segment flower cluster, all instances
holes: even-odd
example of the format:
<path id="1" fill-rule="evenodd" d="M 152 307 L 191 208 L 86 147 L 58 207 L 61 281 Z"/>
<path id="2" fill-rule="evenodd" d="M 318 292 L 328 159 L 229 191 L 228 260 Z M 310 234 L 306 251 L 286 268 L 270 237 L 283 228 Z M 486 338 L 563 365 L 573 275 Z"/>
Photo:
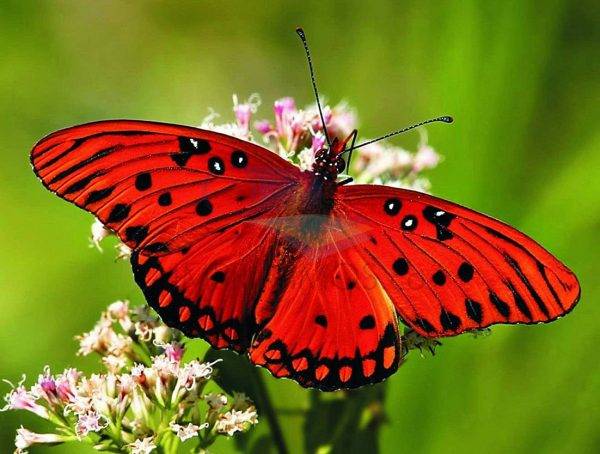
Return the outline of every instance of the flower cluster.
<path id="1" fill-rule="evenodd" d="M 38 434 L 21 427 L 17 432 L 17 452 L 22 452 L 33 444 L 56 443 L 78 440 L 94 444 L 97 449 L 118 451 L 129 450 L 134 453 L 149 453 L 156 449 L 166 452 L 176 452 L 178 443 L 195 440 L 197 452 L 212 444 L 219 435 L 231 436 L 257 423 L 257 412 L 250 400 L 242 394 L 227 395 L 217 389 L 209 391 L 214 364 L 197 360 L 183 361 L 186 350 L 181 333 L 167 327 L 144 306 L 131 309 L 127 301 L 119 301 L 110 305 L 92 330 L 78 337 L 80 355 L 99 354 L 107 372 L 87 376 L 74 368 L 53 375 L 47 367 L 32 387 L 27 388 L 20 381 L 7 396 L 4 410 L 23 409 L 52 422 L 56 428 L 55 433 Z M 312 170 L 317 152 L 328 145 L 318 106 L 298 108 L 293 98 L 287 97 L 274 101 L 272 119 L 256 120 L 260 104 L 259 95 L 252 95 L 245 103 L 233 98 L 234 122 L 216 124 L 219 115 L 213 112 L 202 122 L 201 127 L 259 143 L 298 166 L 304 171 Z M 416 153 L 382 142 L 374 142 L 356 149 L 348 170 L 355 182 L 382 184 L 424 191 L 429 190 L 429 181 L 422 176 L 422 172 L 438 165 L 440 158 L 428 143 L 426 134 L 422 132 Z M 324 105 L 322 113 L 329 139 L 344 141 L 357 126 L 357 117 L 353 109 L 343 103 L 335 106 Z M 439 343 L 435 340 L 425 339 L 410 329 L 403 334 L 404 348 L 433 351 Z M 92 227 L 91 244 L 101 250 L 100 241 L 114 233 L 97 220 Z M 129 258 L 131 251 L 124 243 L 117 243 L 118 258 Z"/>
<path id="2" fill-rule="evenodd" d="M 273 151 L 299 165 L 302 170 L 310 170 L 314 161 L 315 153 L 326 146 L 326 139 L 319 113 L 316 105 L 303 109 L 298 109 L 293 98 L 281 98 L 274 103 L 274 121 L 264 120 L 255 122 L 255 129 L 262 137 L 262 141 Z M 429 189 L 429 182 L 418 175 L 423 171 L 436 166 L 440 159 L 432 147 L 428 145 L 426 133 L 422 133 L 416 154 L 401 148 L 380 142 L 376 142 L 357 149 L 354 160 L 350 169 L 357 182 L 383 184 L 420 190 Z M 333 107 L 326 105 L 323 109 L 323 117 L 331 141 L 335 138 L 343 142 L 357 126 L 357 114 L 347 104 L 343 103 Z M 257 109 L 244 109 L 253 112 Z M 235 112 L 240 109 L 238 104 Z M 240 118 L 236 115 L 237 123 Z"/>
<path id="3" fill-rule="evenodd" d="M 206 392 L 216 364 L 195 359 L 184 363 L 185 348 L 180 332 L 167 327 L 144 306 L 130 309 L 128 301 L 118 301 L 108 306 L 93 330 L 78 337 L 80 355 L 99 354 L 107 372 L 87 376 L 73 367 L 54 375 L 47 366 L 31 388 L 24 387 L 24 378 L 5 396 L 6 404 L 2 410 L 27 410 L 49 421 L 55 426 L 55 433 L 37 434 L 22 427 L 17 431 L 16 444 L 17 452 L 21 453 L 34 444 L 80 441 L 93 444 L 97 449 L 119 451 L 127 449 L 133 453 L 148 453 L 159 447 L 165 452 L 176 452 L 177 443 L 192 439 L 199 448 L 209 447 L 219 435 L 230 436 L 257 423 L 257 412 L 249 399 L 243 394 L 228 395 L 217 391 Z"/>

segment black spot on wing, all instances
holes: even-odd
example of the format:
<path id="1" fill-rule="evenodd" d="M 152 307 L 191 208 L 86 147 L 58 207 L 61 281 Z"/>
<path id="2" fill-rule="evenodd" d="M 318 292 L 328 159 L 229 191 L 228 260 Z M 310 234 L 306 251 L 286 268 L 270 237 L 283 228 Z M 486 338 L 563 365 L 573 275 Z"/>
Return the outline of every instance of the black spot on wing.
<path id="1" fill-rule="evenodd" d="M 143 241 L 147 237 L 148 233 L 148 226 L 131 226 L 126 228 L 125 233 L 126 240 L 132 242 L 139 243 Z"/>
<path id="2" fill-rule="evenodd" d="M 384 209 L 385 213 L 391 216 L 394 216 L 398 214 L 401 208 L 401 203 L 398 199 L 394 198 L 389 198 L 391 199 L 386 200 L 384 204 Z"/>
<path id="3" fill-rule="evenodd" d="M 208 199 L 204 198 L 199 201 L 196 206 L 196 213 L 200 216 L 207 216 L 212 212 L 213 208 L 213 207 L 211 203 Z"/>
<path id="4" fill-rule="evenodd" d="M 473 266 L 466 262 L 463 262 L 460 266 L 458 270 L 458 275 L 461 280 L 466 283 L 470 281 L 472 279 L 474 272 Z"/>
<path id="5" fill-rule="evenodd" d="M 466 297 L 465 302 L 465 306 L 468 317 L 479 324 L 481 324 L 483 316 L 481 304 L 473 300 Z"/>
<path id="6" fill-rule="evenodd" d="M 172 197 L 170 193 L 171 192 L 165 192 L 158 197 L 158 204 L 161 206 L 168 206 L 172 204 Z"/>
<path id="7" fill-rule="evenodd" d="M 225 280 L 225 273 L 221 271 L 216 271 L 216 272 L 212 274 L 210 278 L 214 281 L 218 283 L 223 283 Z"/>
<path id="8" fill-rule="evenodd" d="M 401 228 L 406 231 L 412 231 L 417 228 L 418 221 L 416 217 L 412 215 L 407 215 L 402 219 L 401 224 Z"/>
<path id="9" fill-rule="evenodd" d="M 166 244 L 161 242 L 157 242 L 149 244 L 143 248 L 146 251 L 151 253 L 166 252 L 168 251 L 168 248 Z"/>
<path id="10" fill-rule="evenodd" d="M 392 267 L 393 267 L 394 272 L 399 275 L 403 275 L 407 274 L 409 268 L 408 267 L 408 262 L 403 258 L 399 258 L 394 262 Z"/>
<path id="11" fill-rule="evenodd" d="M 507 262 L 513 269 L 516 273 L 521 281 L 524 283 L 539 308 L 546 317 L 550 318 L 549 312 L 545 304 L 542 299 L 537 292 L 525 275 L 517 261 L 505 252 L 504 256 Z"/>
<path id="12" fill-rule="evenodd" d="M 507 281 L 506 284 L 511 292 L 513 296 L 516 306 L 521 313 L 532 322 L 533 318 L 530 310 L 522 296 L 518 293 L 513 284 L 509 281 Z"/>
<path id="13" fill-rule="evenodd" d="M 503 317 L 508 318 L 510 314 L 510 307 L 507 303 L 503 301 L 494 293 L 490 291 L 489 296 L 490 301 L 492 304 L 496 309 Z"/>
<path id="14" fill-rule="evenodd" d="M 327 317 L 326 319 L 325 315 L 317 315 L 315 318 L 315 323 L 323 327 L 327 327 Z"/>
<path id="15" fill-rule="evenodd" d="M 371 315 L 367 315 L 362 318 L 359 324 L 360 329 L 365 330 L 367 330 L 375 328 L 376 323 L 374 317 Z"/>
<path id="16" fill-rule="evenodd" d="M 443 271 L 442 270 L 438 270 L 438 271 L 434 273 L 432 277 L 432 281 L 437 285 L 440 286 L 444 285 L 446 281 L 446 277 Z"/>
<path id="17" fill-rule="evenodd" d="M 112 153 L 117 147 L 110 147 L 105 149 L 100 150 L 92 156 L 77 163 L 65 170 L 61 172 L 48 182 L 49 185 L 52 185 L 62 180 L 68 176 L 84 168 L 95 161 L 105 157 Z"/>
<path id="18" fill-rule="evenodd" d="M 223 175 L 225 172 L 225 167 L 224 163 L 222 159 L 218 157 L 211 157 L 208 162 L 208 170 L 212 173 L 216 175 Z"/>
<path id="19" fill-rule="evenodd" d="M 210 143 L 206 140 L 186 137 L 178 137 L 178 142 L 180 151 L 177 153 L 171 153 L 171 159 L 180 166 L 185 166 L 189 160 L 194 155 L 202 155 L 208 153 L 211 149 Z"/>
<path id="20" fill-rule="evenodd" d="M 231 161 L 232 165 L 238 168 L 244 168 L 247 166 L 248 162 L 248 157 L 246 153 L 242 151 L 238 150 L 235 150 L 231 155 Z"/>
<path id="21" fill-rule="evenodd" d="M 131 210 L 131 206 L 123 203 L 119 203 L 114 206 L 110 213 L 108 218 L 106 222 L 108 224 L 113 223 L 120 222 L 127 218 Z"/>
<path id="22" fill-rule="evenodd" d="M 152 178 L 150 173 L 146 172 L 139 174 L 136 178 L 135 182 L 135 186 L 138 191 L 144 191 L 151 188 L 152 186 Z"/>
<path id="23" fill-rule="evenodd" d="M 426 220 L 436 226 L 437 239 L 441 241 L 446 240 L 453 238 L 453 234 L 448 228 L 456 215 L 449 213 L 444 210 L 431 206 L 427 206 L 423 211 L 423 215 Z"/>
<path id="24" fill-rule="evenodd" d="M 89 193 L 84 204 L 84 205 L 88 205 L 102 200 L 106 198 L 111 195 L 115 188 L 115 186 L 110 187 L 98 190 L 95 190 Z"/>
<path id="25" fill-rule="evenodd" d="M 440 321 L 444 331 L 457 331 L 462 323 L 460 318 L 456 315 L 443 309 L 440 315 Z"/>
<path id="26" fill-rule="evenodd" d="M 84 189 L 92 181 L 96 178 L 105 174 L 105 171 L 99 171 L 91 174 L 77 181 L 69 186 L 65 189 L 64 194 L 68 194 L 72 193 L 77 192 Z"/>
<path id="27" fill-rule="evenodd" d="M 435 328 L 427 319 L 423 318 L 419 318 L 414 321 L 414 323 L 418 326 L 424 331 L 428 333 L 436 331 L 435 330 Z"/>

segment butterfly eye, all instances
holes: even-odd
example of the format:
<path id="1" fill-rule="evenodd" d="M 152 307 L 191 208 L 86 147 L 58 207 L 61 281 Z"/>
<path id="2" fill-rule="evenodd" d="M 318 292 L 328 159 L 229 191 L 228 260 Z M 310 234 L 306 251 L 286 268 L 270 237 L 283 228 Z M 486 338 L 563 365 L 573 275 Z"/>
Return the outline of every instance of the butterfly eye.
<path id="1" fill-rule="evenodd" d="M 346 166 L 346 164 L 343 158 L 339 158 L 336 164 L 338 173 L 342 173 L 344 170 Z"/>

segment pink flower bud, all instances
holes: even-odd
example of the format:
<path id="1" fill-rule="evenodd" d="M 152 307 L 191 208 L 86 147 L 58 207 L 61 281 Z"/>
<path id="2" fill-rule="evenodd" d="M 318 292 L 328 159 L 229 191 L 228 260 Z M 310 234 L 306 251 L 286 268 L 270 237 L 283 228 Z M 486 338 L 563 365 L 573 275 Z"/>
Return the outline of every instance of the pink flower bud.
<path id="1" fill-rule="evenodd" d="M 255 122 L 254 126 L 257 131 L 262 134 L 267 134 L 273 132 L 274 128 L 268 120 L 263 120 Z"/>
<path id="2" fill-rule="evenodd" d="M 296 111 L 296 107 L 294 99 L 290 97 L 284 97 L 286 98 L 281 98 L 275 101 L 274 106 L 274 110 L 276 118 L 282 118 L 286 115 L 295 111 Z"/>
<path id="3" fill-rule="evenodd" d="M 179 363 L 181 360 L 185 352 L 185 347 L 181 344 L 176 342 L 172 342 L 174 343 L 164 345 L 164 349 L 167 357 L 170 361 Z"/>
<path id="4" fill-rule="evenodd" d="M 326 140 L 326 139 L 324 135 L 319 133 L 314 136 L 313 135 L 311 149 L 314 153 L 320 150 L 324 147 Z"/>
<path id="5" fill-rule="evenodd" d="M 24 410 L 29 411 L 47 420 L 49 414 L 48 410 L 43 406 L 37 403 L 37 399 L 33 394 L 29 392 L 22 386 L 18 386 L 5 396 L 6 406 L 1 409 L 2 411 L 9 410 Z"/>

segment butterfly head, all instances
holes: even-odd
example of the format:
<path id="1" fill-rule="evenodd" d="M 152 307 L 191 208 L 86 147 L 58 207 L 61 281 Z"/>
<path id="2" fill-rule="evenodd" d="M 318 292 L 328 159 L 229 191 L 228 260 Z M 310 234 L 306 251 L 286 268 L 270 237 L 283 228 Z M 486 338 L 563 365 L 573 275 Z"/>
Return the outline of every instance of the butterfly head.
<path id="1" fill-rule="evenodd" d="M 314 164 L 312 169 L 315 174 L 320 176 L 325 180 L 335 181 L 338 175 L 346 169 L 346 160 L 343 158 L 345 153 L 351 150 L 356 136 L 356 129 L 343 141 L 341 141 L 335 137 L 331 143 L 331 147 L 321 149 L 316 152 Z"/>
<path id="2" fill-rule="evenodd" d="M 317 151 L 315 155 L 315 159 L 312 170 L 315 174 L 320 176 L 325 180 L 330 180 L 335 181 L 338 174 L 342 172 L 345 168 L 345 162 L 343 158 L 336 149 L 337 144 L 339 143 L 337 139 L 333 140 L 331 148 L 324 148 Z"/>

